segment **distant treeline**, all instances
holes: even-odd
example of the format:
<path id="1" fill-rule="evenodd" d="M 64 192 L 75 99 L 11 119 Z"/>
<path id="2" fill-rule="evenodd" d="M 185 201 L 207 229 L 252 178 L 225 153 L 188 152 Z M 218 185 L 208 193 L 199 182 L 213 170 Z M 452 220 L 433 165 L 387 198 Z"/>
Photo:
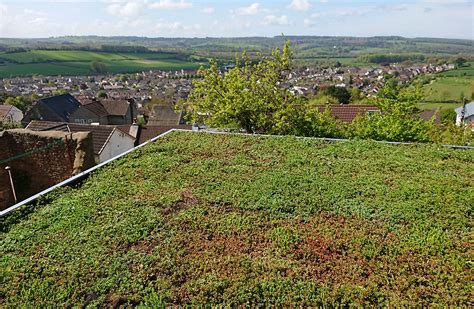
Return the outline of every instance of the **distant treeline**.
<path id="1" fill-rule="evenodd" d="M 418 54 L 396 54 L 398 55 L 392 54 L 372 54 L 370 55 L 363 55 L 359 57 L 359 60 L 363 62 L 379 64 L 388 63 L 398 63 L 406 61 L 420 62 L 424 62 L 426 58 L 424 55 Z"/>
<path id="2" fill-rule="evenodd" d="M 27 52 L 32 49 L 43 50 L 55 50 L 59 51 L 68 50 L 86 51 L 97 52 L 123 53 L 164 53 L 164 51 L 160 51 L 152 50 L 148 48 L 143 46 L 121 45 L 102 45 L 98 46 L 80 45 L 74 45 L 60 46 L 56 45 L 52 46 L 48 46 L 38 46 L 34 48 L 14 47 L 4 47 L 0 49 L 9 54 L 14 53 Z M 165 52 L 168 53 L 173 53 L 171 52 Z"/>

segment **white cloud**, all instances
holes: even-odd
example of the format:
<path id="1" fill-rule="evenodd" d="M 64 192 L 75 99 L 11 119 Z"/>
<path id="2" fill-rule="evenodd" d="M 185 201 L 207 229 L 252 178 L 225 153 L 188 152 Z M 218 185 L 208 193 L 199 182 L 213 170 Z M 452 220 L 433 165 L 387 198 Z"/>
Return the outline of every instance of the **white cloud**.
<path id="1" fill-rule="evenodd" d="M 114 16 L 123 17 L 131 17 L 136 16 L 141 14 L 145 7 L 145 3 L 141 1 L 129 1 L 127 2 L 118 2 L 109 4 L 106 8 L 107 13 Z"/>
<path id="2" fill-rule="evenodd" d="M 238 8 L 235 10 L 235 14 L 241 16 L 251 15 L 255 15 L 259 13 L 261 8 L 259 3 L 254 3 L 246 7 L 242 7 Z"/>
<path id="3" fill-rule="evenodd" d="M 150 4 L 149 7 L 155 9 L 186 9 L 194 7 L 192 3 L 185 0 L 173 1 L 175 0 L 160 0 L 159 2 L 155 2 Z"/>
<path id="4" fill-rule="evenodd" d="M 204 14 L 213 14 L 215 12 L 215 8 L 213 7 L 208 7 L 201 9 L 201 12 Z"/>
<path id="5" fill-rule="evenodd" d="M 277 25 L 281 26 L 290 25 L 290 23 L 288 18 L 286 15 L 278 16 L 272 15 L 269 15 L 265 16 L 262 22 L 263 25 Z"/>
<path id="6" fill-rule="evenodd" d="M 325 16 L 325 14 L 319 13 L 312 13 L 309 18 L 304 19 L 303 23 L 305 27 L 314 27 L 316 23 L 316 19 L 317 20 Z"/>
<path id="7" fill-rule="evenodd" d="M 307 0 L 293 0 L 289 6 L 289 8 L 298 11 L 306 11 L 310 9 L 311 7 L 311 5 L 309 1 Z"/>

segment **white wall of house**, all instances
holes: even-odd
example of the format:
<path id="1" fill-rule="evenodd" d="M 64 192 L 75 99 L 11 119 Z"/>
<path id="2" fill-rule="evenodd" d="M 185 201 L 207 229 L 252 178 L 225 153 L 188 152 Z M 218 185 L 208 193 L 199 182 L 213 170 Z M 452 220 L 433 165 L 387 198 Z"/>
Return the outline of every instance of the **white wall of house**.
<path id="1" fill-rule="evenodd" d="M 464 114 L 464 124 L 469 125 L 473 122 L 474 122 L 474 102 L 471 102 L 464 107 L 462 107 L 456 108 L 455 111 L 457 115 L 456 120 L 456 125 L 460 126 L 463 114 Z"/>
<path id="2" fill-rule="evenodd" d="M 134 147 L 135 139 L 119 130 L 115 129 L 109 138 L 108 142 L 107 142 L 99 155 L 99 162 L 103 162 L 116 156 Z"/>
<path id="3" fill-rule="evenodd" d="M 469 117 L 465 117 L 464 120 L 464 124 L 468 125 L 473 122 L 474 122 L 474 115 L 470 115 Z M 456 125 L 460 126 L 461 124 L 461 116 L 462 115 L 458 114 L 456 120 Z"/>

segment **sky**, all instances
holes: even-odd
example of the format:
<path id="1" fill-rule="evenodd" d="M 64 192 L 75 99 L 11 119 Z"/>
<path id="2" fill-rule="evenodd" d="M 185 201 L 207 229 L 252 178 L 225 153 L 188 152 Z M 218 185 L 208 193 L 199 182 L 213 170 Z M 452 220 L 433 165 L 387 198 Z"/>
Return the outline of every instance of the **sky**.
<path id="1" fill-rule="evenodd" d="M 34 38 L 73 35 L 128 36 L 165 37 L 234 37 L 294 35 L 337 36 L 371 36 L 394 35 L 408 37 L 424 37 L 473 39 L 474 27 L 474 0 L 334 0 L 220 0 L 43 0 L 0 0 L 0 37 Z"/>

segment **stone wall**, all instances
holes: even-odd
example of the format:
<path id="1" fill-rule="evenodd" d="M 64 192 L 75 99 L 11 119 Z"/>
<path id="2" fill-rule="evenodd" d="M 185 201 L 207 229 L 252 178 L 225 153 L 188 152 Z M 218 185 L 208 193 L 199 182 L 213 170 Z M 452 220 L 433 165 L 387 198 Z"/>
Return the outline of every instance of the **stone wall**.
<path id="1" fill-rule="evenodd" d="M 14 204 L 14 200 L 9 178 L 5 167 L 10 166 L 14 185 L 18 201 L 23 200 L 91 167 L 95 164 L 92 143 L 92 136 L 89 132 L 71 134 L 64 132 L 49 131 L 45 132 L 38 132 L 23 129 L 9 130 L 0 133 L 0 211 Z"/>

